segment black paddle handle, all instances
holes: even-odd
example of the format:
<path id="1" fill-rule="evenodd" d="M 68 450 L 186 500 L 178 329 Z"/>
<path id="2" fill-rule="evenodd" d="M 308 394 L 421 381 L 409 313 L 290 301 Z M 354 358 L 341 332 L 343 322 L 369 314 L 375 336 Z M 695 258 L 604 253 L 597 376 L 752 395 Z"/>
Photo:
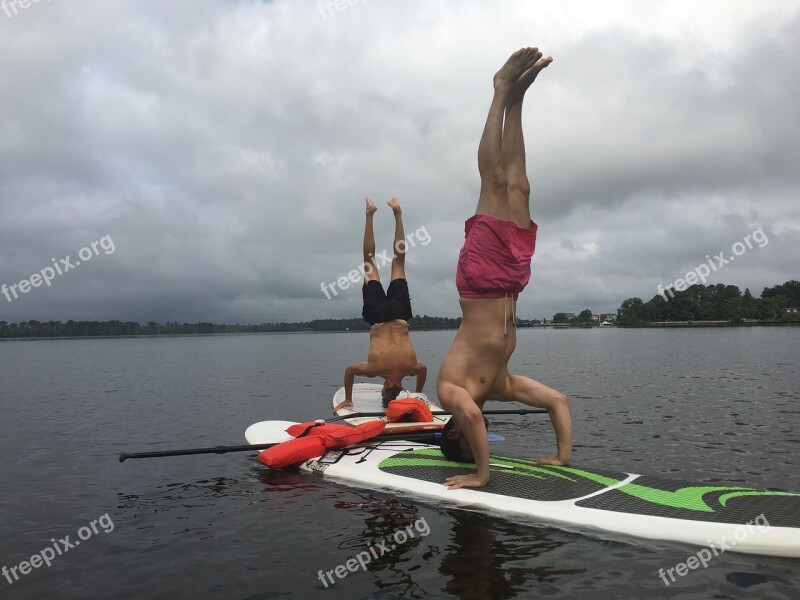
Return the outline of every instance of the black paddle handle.
<path id="1" fill-rule="evenodd" d="M 240 452 L 266 449 L 277 445 L 277 443 L 270 444 L 231 446 L 219 446 L 204 448 L 187 449 L 136 453 L 121 453 L 118 461 L 123 462 L 128 459 L 163 457 L 204 454 L 222 454 L 232 452 Z"/>

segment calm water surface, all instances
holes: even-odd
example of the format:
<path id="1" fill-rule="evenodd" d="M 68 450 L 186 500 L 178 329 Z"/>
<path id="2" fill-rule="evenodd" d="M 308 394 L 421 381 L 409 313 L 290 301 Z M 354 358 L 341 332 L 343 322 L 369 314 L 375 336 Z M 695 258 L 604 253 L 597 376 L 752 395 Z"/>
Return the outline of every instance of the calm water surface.
<path id="1" fill-rule="evenodd" d="M 218 599 L 319 598 L 800 598 L 800 561 L 725 554 L 666 588 L 657 572 L 684 561 L 698 549 L 553 528 L 341 485 L 296 472 L 270 472 L 246 453 L 117 462 L 118 453 L 243 443 L 243 431 L 253 422 L 270 419 L 303 421 L 328 415 L 331 396 L 341 384 L 344 366 L 366 357 L 368 333 L 342 333 L 11 342 L 0 343 L 0 566 L 13 567 L 68 535 L 80 544 L 10 584 L 0 576 L 0 599 L 65 598 L 209 598 Z M 796 327 L 685 330 L 521 330 L 512 368 L 569 394 L 576 428 L 573 464 L 718 483 L 800 491 L 800 362 Z M 525 458 L 554 451 L 554 434 L 545 416 L 494 417 L 491 428 L 507 438 L 492 451 Z M 332 586 L 324 587 L 317 572 L 333 569 L 372 543 L 423 518 L 430 529 Z M 447 331 L 412 333 L 421 360 L 429 365 L 428 394 L 433 396 L 438 365 L 455 333 Z M 99 519 L 94 533 L 82 528 Z"/>

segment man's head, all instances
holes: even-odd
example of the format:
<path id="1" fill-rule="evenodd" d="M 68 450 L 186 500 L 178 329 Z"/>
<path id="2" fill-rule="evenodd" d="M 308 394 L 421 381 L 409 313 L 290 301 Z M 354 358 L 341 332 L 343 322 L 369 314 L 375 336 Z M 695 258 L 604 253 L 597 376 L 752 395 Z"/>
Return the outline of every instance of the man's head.
<path id="1" fill-rule="evenodd" d="M 466 437 L 461 430 L 459 425 L 453 416 L 442 429 L 440 441 L 440 448 L 445 457 L 450 461 L 459 462 L 474 462 L 474 457 L 468 441 Z M 484 423 L 488 432 L 489 425 L 488 421 L 484 416 Z"/>
<path id="2" fill-rule="evenodd" d="M 403 390 L 402 386 L 398 383 L 387 379 L 381 391 L 383 408 L 387 408 L 390 401 L 396 399 L 397 397 Z"/>

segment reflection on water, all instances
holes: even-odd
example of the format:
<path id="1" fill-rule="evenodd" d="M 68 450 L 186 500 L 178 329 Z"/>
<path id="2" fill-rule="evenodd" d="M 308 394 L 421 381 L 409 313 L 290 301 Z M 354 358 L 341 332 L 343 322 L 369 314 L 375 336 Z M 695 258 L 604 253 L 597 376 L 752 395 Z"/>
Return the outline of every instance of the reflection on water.
<path id="1" fill-rule="evenodd" d="M 451 511 L 452 524 L 449 544 L 444 548 L 439 570 L 445 581 L 444 589 L 463 600 L 476 600 L 488 598 L 501 599 L 514 598 L 537 582 L 557 583 L 562 577 L 582 573 L 585 569 L 566 569 L 555 566 L 555 561 L 546 560 L 547 555 L 568 542 L 548 534 L 547 530 L 528 527 L 516 527 L 498 522 L 492 518 L 469 512 Z M 533 562 L 545 564 L 533 567 Z"/>
<path id="2" fill-rule="evenodd" d="M 414 579 L 420 565 L 415 565 L 418 547 L 426 545 L 426 534 L 430 534 L 430 528 L 425 518 L 421 516 L 417 506 L 381 498 L 368 498 L 363 503 L 339 502 L 334 504 L 334 508 L 349 510 L 357 509 L 364 520 L 364 529 L 357 534 L 344 537 L 337 546 L 352 556 L 360 556 L 366 565 L 366 570 L 373 575 L 373 583 L 378 590 L 393 588 L 394 593 L 410 598 L 424 598 L 426 589 Z"/>
<path id="3" fill-rule="evenodd" d="M 393 597 L 421 598 L 431 595 L 429 576 L 423 569 L 434 561 L 440 576 L 436 584 L 444 591 L 464 600 L 492 598 L 512 598 L 543 583 L 557 585 L 561 579 L 585 572 L 586 568 L 566 568 L 558 563 L 558 557 L 548 558 L 558 549 L 570 544 L 574 536 L 555 530 L 512 523 L 472 511 L 442 509 L 446 518 L 436 515 L 435 526 L 431 526 L 423 512 L 430 512 L 430 506 L 385 497 L 381 492 L 366 493 L 344 487 L 337 483 L 324 481 L 308 486 L 304 481 L 317 481 L 315 476 L 296 472 L 265 470 L 258 478 L 265 486 L 264 491 L 270 494 L 279 493 L 289 497 L 330 489 L 331 508 L 356 515 L 363 525 L 358 531 L 341 532 L 326 538 L 343 551 L 346 559 L 361 556 L 376 590 L 393 590 Z M 337 499 L 337 491 L 346 489 L 349 500 Z M 346 574 L 349 578 L 358 577 L 360 566 L 356 572 Z M 331 577 L 337 584 L 343 580 L 331 573 Z"/>

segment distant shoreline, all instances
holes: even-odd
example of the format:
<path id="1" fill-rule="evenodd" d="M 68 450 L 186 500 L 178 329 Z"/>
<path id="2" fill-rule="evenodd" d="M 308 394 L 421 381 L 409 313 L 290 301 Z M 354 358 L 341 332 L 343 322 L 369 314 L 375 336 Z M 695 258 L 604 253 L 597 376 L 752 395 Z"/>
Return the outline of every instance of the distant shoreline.
<path id="1" fill-rule="evenodd" d="M 706 286 L 697 283 L 686 290 L 670 292 L 671 299 L 657 295 L 647 302 L 635 297 L 626 299 L 615 313 L 593 314 L 588 308 L 578 314 L 558 312 L 549 320 L 515 318 L 518 328 L 652 328 L 783 326 L 800 323 L 800 281 L 793 280 L 764 290 L 761 299 L 755 299 L 747 288 L 743 295 L 737 286 L 718 284 Z M 172 321 L 161 323 L 112 320 L 104 321 L 45 321 L 33 320 L 10 323 L 0 318 L 0 340 L 53 339 L 77 339 L 233 334 L 277 333 L 369 332 L 370 325 L 360 317 L 315 319 L 303 322 L 264 322 L 256 324 L 221 324 L 199 321 L 193 323 Z M 461 317 L 441 317 L 416 314 L 407 321 L 412 331 L 455 330 L 461 326 Z"/>
<path id="2" fill-rule="evenodd" d="M 634 325 L 611 325 L 602 327 L 597 325 L 550 323 L 525 326 L 520 324 L 518 327 L 546 328 L 567 329 L 573 328 L 582 329 L 608 329 L 612 328 L 623 329 L 650 328 L 676 328 L 699 327 L 742 327 L 765 326 L 795 326 L 800 325 L 800 321 L 763 321 L 745 321 L 736 323 L 729 321 L 696 321 L 652 322 L 640 322 Z"/>
<path id="3" fill-rule="evenodd" d="M 633 326 L 622 326 L 622 328 L 671 328 L 694 327 L 741 327 L 764 326 L 795 326 L 800 325 L 800 321 L 752 321 L 736 323 L 721 321 L 712 321 L 708 322 L 702 321 L 686 321 L 684 322 L 661 322 L 643 323 Z"/>
<path id="4" fill-rule="evenodd" d="M 0 341 L 15 341 L 97 339 L 204 337 L 213 336 L 288 334 L 351 333 L 369 333 L 365 323 L 364 327 L 353 328 L 347 327 L 339 328 L 304 328 L 296 326 L 266 331 L 221 331 L 193 332 L 189 331 L 127 334 L 123 333 L 114 333 L 95 335 L 38 335 L 11 337 L 0 337 Z M 518 323 L 518 329 L 626 329 L 701 328 L 776 326 L 800 326 L 800 321 L 752 321 L 737 323 L 726 321 L 686 321 L 682 322 L 663 322 L 641 323 L 636 325 L 606 326 L 553 323 L 539 324 Z M 458 326 L 442 326 L 440 327 L 413 327 L 413 331 L 457 330 Z"/>

